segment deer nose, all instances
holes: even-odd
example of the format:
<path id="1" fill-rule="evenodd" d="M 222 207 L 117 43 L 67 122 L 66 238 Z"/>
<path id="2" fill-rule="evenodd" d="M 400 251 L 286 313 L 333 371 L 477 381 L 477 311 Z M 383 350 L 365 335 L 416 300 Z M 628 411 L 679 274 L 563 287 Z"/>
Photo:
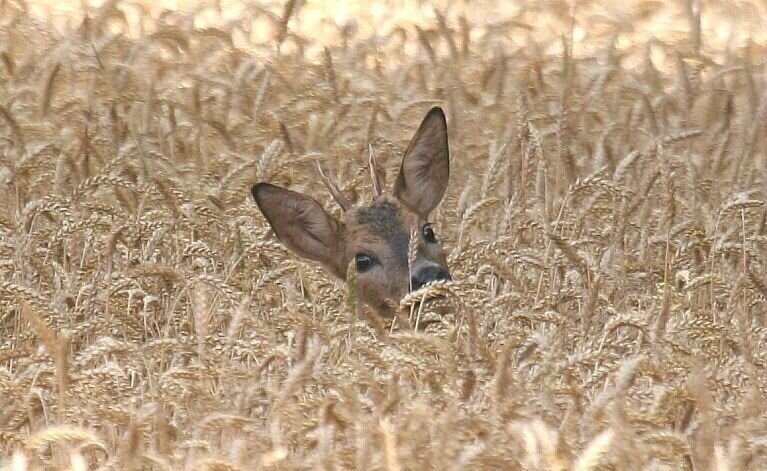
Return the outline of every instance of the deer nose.
<path id="1" fill-rule="evenodd" d="M 429 265 L 431 266 L 424 267 L 417 271 L 414 276 L 411 277 L 411 282 L 412 290 L 416 290 L 428 283 L 433 281 L 442 280 L 452 281 L 452 278 L 449 272 L 439 265 Z"/>

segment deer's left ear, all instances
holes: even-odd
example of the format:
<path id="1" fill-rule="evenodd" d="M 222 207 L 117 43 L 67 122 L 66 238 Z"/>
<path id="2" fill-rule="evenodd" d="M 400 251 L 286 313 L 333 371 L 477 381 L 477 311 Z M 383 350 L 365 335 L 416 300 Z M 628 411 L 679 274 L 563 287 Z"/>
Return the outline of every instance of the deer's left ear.
<path id="1" fill-rule="evenodd" d="M 439 203 L 443 197 L 447 188 L 449 177 L 449 152 L 446 120 L 443 110 L 439 107 L 434 107 L 428 112 L 412 139 L 405 152 L 399 173 L 393 187 L 394 195 L 407 206 L 425 219 L 428 215 Z"/>

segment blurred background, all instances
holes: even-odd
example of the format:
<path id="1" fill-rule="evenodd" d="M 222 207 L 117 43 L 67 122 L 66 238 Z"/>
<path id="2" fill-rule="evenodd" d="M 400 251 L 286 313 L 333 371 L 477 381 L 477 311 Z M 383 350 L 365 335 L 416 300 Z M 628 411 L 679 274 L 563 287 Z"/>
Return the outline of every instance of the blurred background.
<path id="1" fill-rule="evenodd" d="M 438 11 L 450 25 L 463 18 L 474 26 L 471 34 L 476 38 L 490 31 L 502 30 L 504 38 L 521 43 L 525 37 L 532 34 L 543 49 L 561 47 L 555 43 L 563 37 L 572 40 L 573 55 L 588 54 L 600 47 L 602 41 L 615 41 L 618 50 L 645 45 L 648 41 L 671 42 L 689 34 L 705 32 L 705 44 L 699 45 L 720 51 L 726 47 L 740 47 L 750 44 L 764 47 L 767 34 L 764 2 L 744 0 L 664 0 L 592 1 L 523 0 L 517 1 L 465 0 L 438 1 L 408 0 L 346 0 L 328 1 L 312 0 L 247 2 L 233 0 L 203 1 L 161 0 L 157 1 L 120 1 L 119 7 L 125 23 L 122 31 L 136 37 L 151 27 L 151 18 L 157 18 L 164 11 L 186 12 L 194 15 L 194 26 L 199 28 L 246 21 L 251 40 L 264 43 L 273 37 L 276 17 L 289 13 L 291 30 L 303 37 L 327 46 L 337 45 L 341 40 L 339 27 L 347 27 L 368 35 L 374 32 L 385 37 L 399 28 L 425 27 L 433 23 Z M 31 12 L 60 26 L 75 24 L 88 12 L 119 2 L 38 0 L 30 0 L 27 4 Z"/>

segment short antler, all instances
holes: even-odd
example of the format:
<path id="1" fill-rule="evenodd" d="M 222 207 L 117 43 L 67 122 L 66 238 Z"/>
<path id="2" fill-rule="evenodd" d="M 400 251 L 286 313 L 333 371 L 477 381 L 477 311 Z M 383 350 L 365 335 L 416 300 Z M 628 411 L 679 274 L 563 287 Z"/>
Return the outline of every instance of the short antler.
<path id="1" fill-rule="evenodd" d="M 325 185 L 328 189 L 334 199 L 343 211 L 347 211 L 352 205 L 348 198 L 344 195 L 338 187 L 329 177 L 325 172 L 321 165 L 319 161 L 316 161 L 317 166 L 322 180 Z"/>
<path id="2" fill-rule="evenodd" d="M 373 185 L 373 191 L 374 197 L 379 197 L 382 193 L 381 186 L 376 159 L 376 155 L 372 146 L 373 145 L 369 145 L 369 167 L 372 181 Z"/>

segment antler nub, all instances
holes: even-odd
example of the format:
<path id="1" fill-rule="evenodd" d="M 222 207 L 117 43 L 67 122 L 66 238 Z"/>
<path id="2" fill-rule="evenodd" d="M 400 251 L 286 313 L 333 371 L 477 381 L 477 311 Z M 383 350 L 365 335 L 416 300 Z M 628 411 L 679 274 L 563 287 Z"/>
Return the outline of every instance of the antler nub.
<path id="1" fill-rule="evenodd" d="M 316 161 L 317 166 L 322 180 L 325 185 L 338 205 L 340 206 L 343 211 L 347 211 L 352 205 L 348 198 L 344 195 L 338 187 L 329 177 L 325 172 L 321 165 L 319 161 Z"/>

